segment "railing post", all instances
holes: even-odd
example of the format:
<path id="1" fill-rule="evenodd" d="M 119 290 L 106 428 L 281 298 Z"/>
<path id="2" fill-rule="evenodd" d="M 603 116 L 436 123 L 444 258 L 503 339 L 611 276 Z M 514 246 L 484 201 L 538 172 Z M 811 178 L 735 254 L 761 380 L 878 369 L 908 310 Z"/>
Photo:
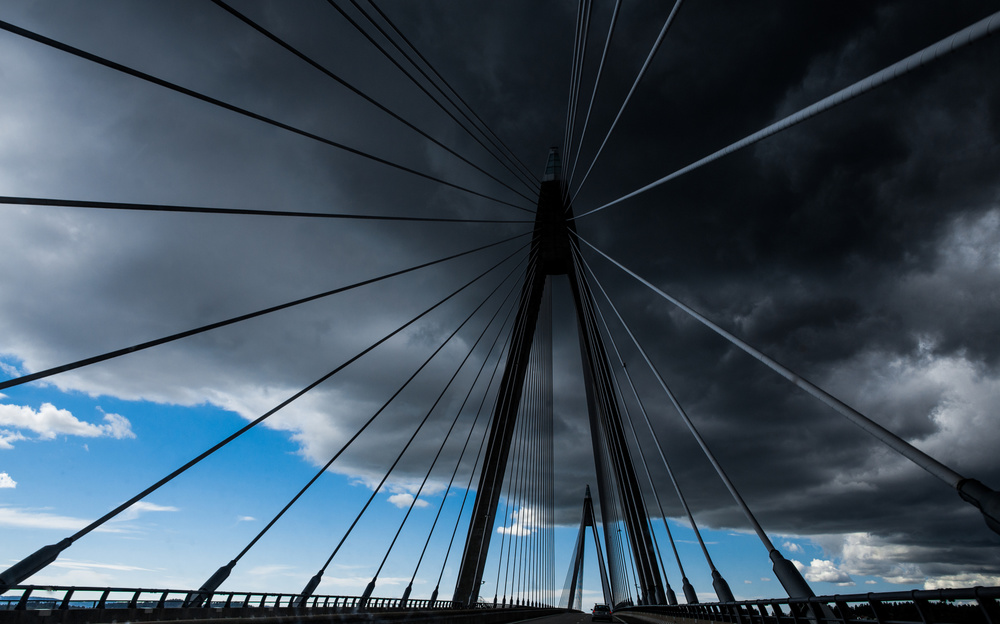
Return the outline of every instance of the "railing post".
<path id="1" fill-rule="evenodd" d="M 781 624 L 784 617 L 784 614 L 779 603 L 773 600 L 770 604 L 772 615 L 775 624 Z"/>
<path id="2" fill-rule="evenodd" d="M 110 589 L 106 589 L 102 594 L 100 598 L 96 607 L 98 609 L 102 609 L 106 608 L 106 602 L 108 597 L 110 593 Z"/>
<path id="3" fill-rule="evenodd" d="M 868 596 L 868 602 L 872 610 L 878 624 L 886 624 L 883 607 L 881 601 L 873 598 L 871 593 Z"/>
<path id="4" fill-rule="evenodd" d="M 23 591 L 17 604 L 15 607 L 15 610 L 26 610 L 28 599 L 32 592 L 32 588 L 28 588 Z"/>
<path id="5" fill-rule="evenodd" d="M 930 605 L 926 599 L 918 598 L 916 597 L 917 590 L 913 590 L 911 593 L 913 603 L 920 617 L 923 624 L 934 624 L 934 619 L 930 609 Z"/>
<path id="6" fill-rule="evenodd" d="M 59 607 L 60 610 L 68 610 L 70 606 L 70 602 L 75 590 L 71 588 L 67 590 Z"/>
<path id="7" fill-rule="evenodd" d="M 839 595 L 835 596 L 835 603 L 841 624 L 849 624 L 849 617 L 850 609 L 844 601 L 840 600 Z"/>
<path id="8" fill-rule="evenodd" d="M 1000 609 L 998 609 L 996 600 L 990 597 L 980 596 L 981 587 L 976 587 L 974 590 L 977 602 L 983 614 L 987 624 L 1000 624 Z"/>

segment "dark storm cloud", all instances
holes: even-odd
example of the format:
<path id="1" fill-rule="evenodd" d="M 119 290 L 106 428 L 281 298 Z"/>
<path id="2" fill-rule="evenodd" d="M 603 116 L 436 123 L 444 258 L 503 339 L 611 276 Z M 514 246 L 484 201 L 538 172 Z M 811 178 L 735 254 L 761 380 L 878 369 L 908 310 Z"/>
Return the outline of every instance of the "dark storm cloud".
<path id="1" fill-rule="evenodd" d="M 581 222 L 580 232 L 645 276 L 910 440 L 939 451 L 936 457 L 995 483 L 998 467 L 985 450 L 966 456 L 953 447 L 956 428 L 992 439 L 996 398 L 996 317 L 997 253 L 996 114 L 1000 93 L 987 68 L 996 57 L 996 41 L 988 41 L 766 141 Z M 859 431 L 690 320 L 628 284 L 595 257 L 593 261 L 674 389 L 768 528 L 791 533 L 866 532 L 907 547 L 934 542 L 923 560 L 947 560 L 943 544 L 995 544 L 972 509 L 963 509 L 953 493 L 915 468 L 905 468 Z M 644 88 L 657 96 L 638 97 L 599 178 L 587 183 L 596 199 L 578 201 L 578 214 L 666 174 L 807 105 L 984 16 L 988 8 L 966 4 L 955 14 L 925 6 L 914 13 L 894 3 L 823 9 L 802 5 L 768 9 L 743 5 L 720 9 L 703 3 L 686 5 Z M 729 527 L 742 522 L 670 409 L 660 408 L 659 426 L 685 482 L 699 484 L 692 497 L 707 523 Z M 994 575 L 997 561 L 994 545 L 983 555 Z M 976 389 L 960 382 L 963 374 L 982 382 Z M 649 396 L 659 391 L 646 379 Z"/>
<path id="2" fill-rule="evenodd" d="M 754 146 L 578 223 L 582 235 L 660 286 L 955 468 L 995 486 L 1000 483 L 995 414 L 1000 395 L 998 290 L 1000 85 L 993 78 L 999 41 L 986 40 Z M 33 370 L 334 287 L 524 231 L 524 226 L 383 226 L 4 209 L 3 242 L 17 268 L 4 276 L 1 352 L 17 357 Z M 373 213 L 523 217 L 524 213 L 411 177 L 4 34 L 5 77 L 20 88 L 0 96 L 13 123 L 2 128 L 3 194 Z M 903 578 L 896 565 L 918 565 L 912 579 L 999 574 L 995 539 L 949 489 L 876 445 L 861 432 L 590 254 L 584 254 L 769 531 L 815 536 L 854 573 Z M 661 177 L 966 26 L 991 11 L 989 3 L 733 3 L 686 2 L 574 208 L 577 215 Z M 429 145 L 206 1 L 163 4 L 11 4 L 2 18 L 305 129 L 514 202 L 516 196 Z M 64 388 L 190 405 L 208 400 L 253 418 L 488 267 L 480 260 L 458 263 L 167 348 L 52 380 Z M 547 148 L 562 141 L 575 7 L 567 3 L 502 3 L 490 8 L 471 3 L 400 3 L 382 7 L 533 171 L 541 171 Z M 503 171 L 323 3 L 247 3 L 236 7 L 485 167 Z M 364 361 L 275 419 L 274 426 L 291 431 L 309 460 L 322 464 L 476 305 L 470 296 L 392 342 L 378 361 Z M 576 522 L 584 483 L 595 483 L 571 312 L 556 306 L 557 519 Z M 721 528 L 745 525 L 623 334 L 613 331 L 700 523 Z M 580 163 L 588 163 L 667 14 L 666 3 L 625 3 Z M 374 484 L 410 431 L 397 425 L 421 419 L 464 353 L 450 347 L 337 469 Z M 401 465 L 399 488 L 413 490 L 462 396 L 453 389 Z M 591 81 L 610 9 L 597 6 L 587 75 Z M 650 463 L 669 515 L 677 516 L 662 468 Z M 470 346 L 486 317 L 479 317 L 460 339 Z"/>

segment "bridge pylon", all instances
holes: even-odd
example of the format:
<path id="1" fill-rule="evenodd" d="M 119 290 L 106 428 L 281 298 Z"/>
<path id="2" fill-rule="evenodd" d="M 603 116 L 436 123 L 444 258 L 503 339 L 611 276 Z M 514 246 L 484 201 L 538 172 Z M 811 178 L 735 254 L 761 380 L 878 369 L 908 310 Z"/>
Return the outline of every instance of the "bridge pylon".
<path id="1" fill-rule="evenodd" d="M 566 275 L 570 283 L 577 315 L 589 417 L 598 473 L 598 492 L 607 551 L 618 552 L 618 536 L 609 529 L 610 518 L 618 517 L 609 502 L 620 499 L 627 537 L 639 583 L 639 601 L 645 603 L 664 603 L 665 599 L 641 492 L 633 467 L 612 385 L 608 360 L 595 320 L 592 295 L 576 268 L 570 238 L 573 229 L 572 208 L 566 203 L 558 149 L 551 148 L 539 194 L 526 280 L 522 289 L 508 356 L 499 387 L 470 524 L 460 565 L 454 596 L 455 602 L 470 605 L 477 601 L 496 516 L 543 293 L 549 276 Z M 624 600 L 625 589 L 612 582 L 610 588 L 611 603 Z M 608 566 L 618 565 L 617 559 L 608 556 Z"/>

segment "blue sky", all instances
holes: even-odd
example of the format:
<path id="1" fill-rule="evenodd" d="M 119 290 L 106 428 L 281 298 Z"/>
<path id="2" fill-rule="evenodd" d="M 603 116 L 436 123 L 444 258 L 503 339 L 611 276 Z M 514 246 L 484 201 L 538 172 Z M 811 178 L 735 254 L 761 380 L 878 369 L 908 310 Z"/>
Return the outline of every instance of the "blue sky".
<path id="1" fill-rule="evenodd" d="M 0 488 L 10 564 L 42 545 L 58 541 L 245 424 L 237 414 L 208 405 L 185 407 L 61 392 L 43 383 L 10 389 L 0 404 L 49 415 L 53 409 L 64 411 L 60 417 L 37 417 L 38 430 L 9 427 L 2 469 L 17 486 Z M 188 588 L 199 585 L 220 565 L 232 558 L 316 469 L 285 432 L 258 427 L 98 531 L 83 538 L 51 566 L 31 579 L 35 584 Z M 242 562 L 222 589 L 297 592 L 322 563 L 371 490 L 349 477 L 328 473 Z M 383 553 L 404 512 L 383 492 L 337 558 L 320 590 L 324 593 L 355 595 L 364 589 L 377 564 L 372 555 Z M 781 595 L 760 541 L 750 531 L 702 530 L 711 554 L 739 599 Z M 817 542 L 800 536 L 774 537 L 786 556 L 827 575 L 828 580 L 812 583 L 819 594 L 895 590 L 908 585 L 853 574 L 848 581 Z M 426 532 L 441 501 L 440 492 L 414 511 L 408 529 L 381 577 L 376 595 L 398 596 L 407 583 Z M 688 524 L 669 521 L 687 573 L 703 601 L 712 601 L 711 575 Z M 453 492 L 446 504 L 442 524 L 413 590 L 415 598 L 431 594 L 462 493 Z M 561 590 L 576 534 L 575 525 L 556 529 L 556 590 Z M 583 605 L 602 601 L 594 549 L 588 532 Z M 668 579 L 679 594 L 681 582 L 671 554 L 664 551 Z M 493 588 L 496 577 L 495 547 L 483 578 Z M 445 588 L 457 572 L 453 553 L 442 582 Z M 660 520 L 652 523 L 662 548 L 669 546 Z M 119 425 L 88 436 L 110 421 Z"/>

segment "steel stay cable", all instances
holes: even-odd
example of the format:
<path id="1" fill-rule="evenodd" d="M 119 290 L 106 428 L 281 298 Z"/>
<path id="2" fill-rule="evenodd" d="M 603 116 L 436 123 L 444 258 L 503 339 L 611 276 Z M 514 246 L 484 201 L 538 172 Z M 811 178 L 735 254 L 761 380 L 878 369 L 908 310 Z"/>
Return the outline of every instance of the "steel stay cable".
<path id="1" fill-rule="evenodd" d="M 463 498 L 445 557 L 442 564 L 437 583 L 439 587 L 457 534 L 458 526 L 471 489 L 472 482 L 476 473 L 476 469 L 483 454 L 489 434 L 489 425 L 492 421 L 492 416 L 496 410 L 496 406 L 502 399 L 499 386 L 496 394 L 495 394 L 487 424 L 474 464 L 469 474 L 469 478 L 464 491 Z M 512 327 L 507 340 L 494 367 L 489 386 L 481 399 L 477 414 L 481 413 L 489 393 L 489 388 L 496 378 L 500 365 L 504 361 L 502 352 L 507 351 L 507 359 L 514 357 L 513 349 L 509 348 L 513 343 L 513 338 L 519 329 L 515 323 Z M 533 279 L 537 268 L 536 263 L 530 263 L 528 272 L 525 277 L 525 281 Z"/>
<path id="2" fill-rule="evenodd" d="M 549 330 L 550 338 L 547 343 L 548 353 L 548 382 L 549 394 L 547 398 L 549 451 L 549 460 L 547 482 L 549 494 L 549 526 L 548 549 L 548 573 L 549 599 L 551 604 L 555 606 L 555 580 L 556 576 L 555 561 L 555 456 L 554 440 L 555 438 L 554 411 L 554 335 L 552 323 L 552 311 L 549 315 Z"/>
<path id="3" fill-rule="evenodd" d="M 366 510 L 385 482 L 408 448 L 430 416 L 431 412 L 429 411 L 428 413 L 420 423 L 417 428 L 395 460 L 378 486 L 374 489 L 373 493 L 350 526 L 347 531 L 330 556 L 320 570 L 320 574 L 324 573 L 326 569 L 329 565 Z M 503 260 L 505 261 L 515 254 L 512 254 Z M 480 304 L 480 308 L 485 303 L 485 299 L 484 302 Z M 487 273 L 484 273 L 479 276 L 485 275 Z M 491 272 L 494 269 L 490 269 Z"/>
<path id="4" fill-rule="evenodd" d="M 237 556 L 234 561 L 241 559 L 271 527 L 307 490 L 353 443 L 381 414 L 449 342 L 461 329 L 497 291 L 510 276 L 517 267 L 515 267 L 494 289 L 446 339 L 424 361 L 405 381 L 347 441 L 315 475 Z"/>
<path id="5" fill-rule="evenodd" d="M 628 431 L 632 434 L 632 440 L 643 467 L 646 478 L 667 532 L 673 547 L 673 539 L 666 522 L 666 518 L 653 480 L 646 461 L 642 447 L 633 425 L 630 411 L 625 401 L 617 371 L 612 368 L 611 373 L 613 383 L 616 391 L 620 397 L 620 401 L 624 414 L 623 419 L 628 427 Z M 647 527 L 652 537 L 657 556 L 660 560 L 660 568 L 664 574 L 665 590 L 670 588 L 669 579 L 659 551 L 658 542 L 651 522 L 647 518 L 648 523 Z M 599 307 L 595 306 L 602 324 L 604 320 Z M 609 339 L 614 339 L 608 334 Z M 683 576 L 683 567 L 681 571 Z M 643 504 L 645 499 L 643 496 Z"/>
<path id="6" fill-rule="evenodd" d="M 766 355 L 683 303 L 668 294 L 595 247 L 585 239 L 575 233 L 577 238 L 610 262 L 683 311 L 687 314 L 767 366 L 777 373 L 835 410 L 846 418 L 925 470 L 957 489 L 966 480 L 963 476 L 913 446 L 830 394 Z"/>
<path id="7" fill-rule="evenodd" d="M 537 348 L 538 341 L 537 324 L 534 338 L 531 357 L 532 363 L 529 367 L 531 371 L 531 382 L 527 399 L 526 414 L 527 425 L 526 434 L 530 432 L 527 438 L 525 477 L 525 493 L 519 521 L 521 528 L 520 542 L 521 562 L 518 568 L 517 592 L 521 601 L 526 600 L 526 588 L 527 574 L 530 568 L 531 547 L 533 532 L 530 524 L 536 508 L 535 495 L 536 476 L 535 471 L 538 444 L 537 427 L 537 396 L 540 383 L 539 377 Z M 527 535 L 522 534 L 527 530 Z"/>
<path id="8" fill-rule="evenodd" d="M 526 200 L 533 201 L 531 198 L 518 191 L 424 131 L 419 128 L 345 80 L 330 70 L 229 5 L 223 0 L 210 0 L 215 4 L 285 49 L 349 90 L 438 146 L 475 169 Z"/>
<path id="9" fill-rule="evenodd" d="M 451 340 L 499 289 L 516 270 L 516 265 L 459 326 L 424 361 L 411 375 L 323 466 L 314 475 L 244 548 L 227 564 L 220 567 L 202 586 L 195 597 L 186 602 L 187 606 L 200 606 L 228 577 L 235 566 L 300 498 L 360 436 Z M 318 584 L 319 579 L 315 577 L 315 586 L 311 581 L 300 597 L 300 604 L 305 601 Z M 490 271 L 496 269 L 515 254 L 512 254 L 492 267 Z"/>
<path id="10" fill-rule="evenodd" d="M 577 114 L 579 106 L 579 96 L 581 89 L 584 68 L 586 63 L 590 24 L 593 4 L 593 0 L 584 0 L 584 12 L 579 41 L 579 47 L 580 51 L 579 62 L 576 67 L 576 77 L 571 94 L 571 99 L 569 119 L 569 137 L 564 153 L 568 157 L 573 147 Z"/>
<path id="11" fill-rule="evenodd" d="M 531 438 L 529 434 L 530 418 L 527 414 L 530 407 L 535 379 L 532 365 L 534 340 L 529 346 L 529 362 L 526 381 L 527 391 L 522 393 L 518 411 L 518 419 L 521 425 L 517 441 L 519 452 L 517 463 L 516 483 L 514 487 L 514 499 L 513 511 L 510 515 L 511 523 L 508 542 L 507 575 L 505 582 L 505 589 L 509 579 L 511 589 L 511 602 L 513 606 L 519 567 L 522 557 L 524 541 L 521 534 L 523 530 L 527 494 L 530 483 L 529 469 L 530 465 Z M 509 570 L 513 561 L 514 571 Z"/>
<path id="12" fill-rule="evenodd" d="M 511 590 L 510 596 L 512 606 L 520 601 L 520 572 L 523 565 L 524 539 L 523 535 L 530 479 L 531 437 L 529 433 L 531 425 L 530 412 L 535 382 L 533 365 L 534 357 L 534 341 L 529 348 L 529 362 L 526 371 L 525 385 L 518 411 L 518 418 L 523 421 L 524 426 L 521 432 L 521 438 L 517 441 L 521 446 L 521 457 L 518 465 L 519 471 L 518 485 L 514 505 L 514 510 L 511 515 L 510 538 L 509 543 L 513 552 L 508 561 L 508 567 L 513 561 L 513 570 L 509 570 Z"/>
<path id="13" fill-rule="evenodd" d="M 553 504 L 550 476 L 553 459 L 552 410 L 552 334 L 552 286 L 550 282 L 544 301 L 543 349 L 542 420 L 543 452 L 540 456 L 540 489 L 543 526 L 539 536 L 539 559 L 537 596 L 544 606 L 549 606 L 552 602 L 551 597 L 552 583 L 549 577 L 549 571 L 555 553 L 550 550 Z"/>
<path id="14" fill-rule="evenodd" d="M 530 442 L 532 448 L 529 454 L 529 484 L 527 500 L 527 510 L 525 520 L 522 524 L 528 532 L 524 544 L 523 564 L 520 573 L 523 577 L 519 582 L 522 601 L 529 602 L 532 598 L 532 583 L 534 564 L 537 557 L 537 530 L 540 505 L 538 490 L 540 483 L 538 477 L 538 460 L 540 456 L 542 439 L 539 433 L 541 412 L 540 405 L 543 385 L 541 362 L 541 337 L 537 330 L 534 338 L 534 368 L 529 425 L 531 429 Z"/>
<path id="15" fill-rule="evenodd" d="M 0 20 L 0 28 L 12 33 L 106 67 L 215 106 L 327 145 L 407 173 L 492 201 L 527 212 L 532 211 L 516 204 L 510 203 L 414 169 L 365 152 L 361 150 L 288 124 L 276 120 L 177 84 L 58 41 L 2 20 Z"/>
<path id="16" fill-rule="evenodd" d="M 499 219 L 478 219 L 381 215 L 271 210 L 225 208 L 161 204 L 95 201 L 85 200 L 0 196 L 0 204 L 15 205 L 48 206 L 134 211 L 193 213 L 253 216 L 273 216 L 305 218 L 409 222 L 488 224 L 500 224 L 505 223 L 520 224 L 535 223 L 534 219 L 503 220 Z"/>
<path id="17" fill-rule="evenodd" d="M 480 444 L 475 461 L 469 475 L 469 479 L 464 490 L 463 498 L 446 552 L 437 581 L 436 588 L 440 585 L 454 542 L 471 486 L 479 462 L 482 457 L 489 430 L 489 424 L 492 419 L 492 410 L 487 420 L 487 426 Z M 504 361 L 503 355 L 510 343 L 510 339 L 516 329 L 513 324 L 506 341 L 501 350 L 490 379 L 487 389 L 484 393 L 477 411 L 477 421 L 482 411 L 489 393 L 489 389 L 493 384 L 499 371 L 500 363 Z M 530 270 L 525 279 L 530 279 Z"/>
<path id="18" fill-rule="evenodd" d="M 518 350 L 516 353 L 513 348 L 508 350 L 508 361 L 512 358 L 520 358 L 521 340 L 518 339 L 525 330 L 526 318 L 521 318 L 514 329 L 511 338 L 518 346 Z M 497 474 L 498 471 L 493 471 L 493 480 L 487 489 L 499 488 L 502 493 L 504 480 L 508 480 L 508 492 L 510 479 L 508 474 Z M 494 400 L 493 409 L 495 415 L 498 406 L 505 402 L 509 401 L 511 396 L 514 391 L 513 385 L 508 385 L 506 394 L 502 395 L 498 392 Z M 485 564 L 482 560 L 483 549 L 479 548 L 477 553 L 476 570 L 481 566 L 485 569 Z M 531 270 L 527 279 L 532 280 L 536 279 L 538 269 L 536 261 L 532 266 Z M 498 562 L 497 580 L 499 584 L 499 568 L 503 560 L 499 557 Z M 488 455 L 492 447 L 492 439 L 491 444 L 487 448 Z M 533 251 L 537 256 L 537 247 L 534 247 Z M 520 305 L 524 305 L 523 298 Z M 499 511 L 499 499 L 498 504 L 497 511 Z M 482 492 L 477 492 L 478 497 Z M 502 535 L 502 543 L 505 535 Z M 511 472 L 507 469 L 505 473 Z M 470 474 L 470 484 L 472 476 Z M 515 432 L 516 428 L 517 423 L 515 423 Z"/>
<path id="19" fill-rule="evenodd" d="M 597 212 L 643 193 L 714 161 L 753 144 L 859 96 L 968 44 L 991 35 L 1000 29 L 1000 10 L 938 42 L 929 46 L 790 115 L 736 142 L 651 183 L 613 201 L 572 218 L 577 219 Z"/>
<path id="20" fill-rule="evenodd" d="M 598 412 L 597 446 L 600 465 L 597 470 L 598 491 L 601 496 L 601 520 L 604 530 L 604 536 L 608 559 L 608 567 L 612 596 L 616 603 L 621 602 L 628 584 L 622 576 L 625 572 L 617 526 L 621 519 L 617 498 L 617 488 L 613 489 L 607 480 L 615 478 L 610 461 L 611 449 L 607 434 L 606 409 L 599 406 L 605 404 L 605 398 L 596 385 L 592 384 L 595 397 L 594 409 Z M 588 333 L 593 341 L 592 320 L 584 289 L 579 289 L 580 305 L 583 315 L 580 321 L 579 331 Z M 590 364 L 591 376 L 596 377 L 599 373 L 593 354 L 589 350 L 585 350 L 584 356 Z M 577 280 L 580 285 L 587 284 L 578 264 L 574 261 L 573 269 L 577 274 Z M 605 510 L 610 517 L 605 517 Z M 593 423 L 591 429 L 593 433 Z"/>
<path id="21" fill-rule="evenodd" d="M 454 297 L 494 269 L 498 263 L 459 288 L 337 367 L 292 395 L 264 414 L 236 431 L 186 463 L 99 518 L 58 543 L 44 547 L 7 569 L 0 577 L 0 589 L 19 583 L 56 559 L 59 553 L 87 534 L 105 523 L 228 444 L 365 355 L 424 316 Z M 505 261 L 518 252 L 516 251 L 500 262 Z"/>
<path id="22" fill-rule="evenodd" d="M 602 77 L 606 59 L 613 33 L 619 16 L 620 10 L 621 0 L 616 0 L 611 17 L 608 33 L 604 45 L 595 80 L 581 132 L 580 139 L 577 145 L 577 148 L 571 162 L 568 161 L 568 174 L 566 177 L 566 188 L 571 187 L 572 181 L 589 124 L 589 122 L 598 89 Z"/>
<path id="23" fill-rule="evenodd" d="M 639 439 L 632 422 L 631 417 L 626 417 L 626 422 L 635 444 L 648 482 L 658 509 L 684 583 L 686 584 L 688 580 L 678 553 L 666 516 Z M 604 332 L 612 346 L 642 414 L 646 418 L 646 412 L 613 336 L 608 325 L 600 306 L 595 306 L 599 318 L 604 328 Z M 657 554 L 660 558 L 660 565 L 664 572 L 666 589 L 670 590 L 669 581 L 666 577 L 666 569 L 663 563 L 658 544 L 656 544 Z M 615 383 L 621 393 L 620 384 L 617 372 L 613 372 Z M 692 523 L 699 540 L 704 545 L 696 524 Z M 608 296 L 599 283 L 598 285 L 604 297 Z M 716 570 L 709 557 L 708 562 L 712 570 Z M 673 476 L 668 464 L 667 469 L 673 482 Z M 655 442 L 657 440 L 650 427 L 652 436 Z M 655 540 L 655 532 L 651 531 Z"/>
<path id="24" fill-rule="evenodd" d="M 647 412 L 634 384 L 630 374 L 605 317 L 600 307 L 596 305 L 596 310 L 611 344 L 613 348 L 639 408 L 665 468 L 696 535 L 710 569 L 714 572 L 716 568 L 713 562 L 693 516 L 657 437 L 653 429 Z M 662 506 L 654 485 L 653 492 L 680 571 L 685 583 L 687 579 Z M 651 485 L 653 484 L 646 461 L 640 446 L 640 457 Z M 606 299 L 610 302 L 610 297 L 601 283 L 597 281 L 595 276 L 594 282 Z M 629 419 L 629 427 L 638 446 L 638 437 Z"/>
<path id="25" fill-rule="evenodd" d="M 701 448 L 703 453 L 713 466 L 755 532 L 769 553 L 777 550 L 720 464 L 702 436 L 665 382 L 655 366 L 613 303 L 609 299 L 609 304 L 633 342 L 685 424 Z M 588 269 L 595 282 L 599 284 L 595 274 L 583 258 L 574 240 L 573 245 L 580 262 Z"/>
<path id="26" fill-rule="evenodd" d="M 516 166 L 515 160 L 511 159 L 482 131 L 462 108 L 457 105 L 454 101 L 413 59 L 374 19 L 367 11 L 360 6 L 356 0 L 349 0 L 355 9 L 377 30 L 382 37 L 392 45 L 396 50 L 424 79 L 431 86 L 468 122 L 468 126 L 461 124 L 463 128 L 501 164 L 532 192 L 536 192 L 540 188 L 530 173 L 527 177 L 530 182 L 526 182 L 518 175 L 520 171 L 515 171 L 496 155 L 471 132 L 470 128 L 476 130 L 488 141 L 493 144 L 503 158 L 507 159 L 510 164 Z M 450 114 L 431 93 L 427 93 L 446 113 Z M 380 51 L 391 60 L 393 60 L 384 49 L 376 44 Z M 403 70 L 412 81 L 420 86 L 412 75 Z M 382 14 L 386 22 L 394 28 L 393 24 Z M 366 34 L 370 41 L 374 43 L 373 39 Z M 373 3 L 368 3 L 378 10 Z M 526 198 L 533 202 L 532 198 Z"/>
<path id="27" fill-rule="evenodd" d="M 328 0 L 328 3 L 344 17 L 347 21 L 373 45 L 419 89 L 450 117 L 468 134 L 481 145 L 502 165 L 510 170 L 509 166 L 505 163 L 497 158 L 468 127 L 463 124 L 452 112 L 448 110 L 395 59 L 391 56 L 385 48 L 381 45 L 337 4 L 332 0 Z M 519 208 L 530 212 L 534 212 L 524 208 Z"/>
<path id="28" fill-rule="evenodd" d="M 531 173 L 529 169 L 476 112 L 466 101 L 456 89 L 438 72 L 434 66 L 376 4 L 373 0 L 368 0 L 370 4 L 390 27 L 445 86 L 449 89 L 462 104 L 493 138 L 490 142 L 497 146 L 509 161 L 516 166 L 527 176 L 531 183 L 528 188 L 537 191 L 539 187 L 538 182 Z"/>
<path id="29" fill-rule="evenodd" d="M 632 592 L 632 586 L 628 581 L 629 565 L 621 539 L 621 531 L 624 527 L 628 535 L 628 530 L 624 523 L 621 498 L 616 495 L 611 500 L 614 515 L 614 525 L 621 525 L 612 537 L 616 550 L 615 554 L 618 560 L 618 583 L 620 590 L 624 587 L 624 594 L 630 596 Z M 610 429 L 608 422 L 608 405 L 611 398 L 601 392 L 601 401 L 606 406 L 601 416 L 604 429 L 602 439 L 605 450 L 604 455 L 604 460 L 609 476 L 617 482 L 617 471 L 611 464 L 611 455 L 615 442 L 607 433 Z M 584 315 L 586 320 L 587 330 L 595 344 L 599 344 L 599 336 L 595 334 L 597 325 L 594 317 L 593 298 L 585 297 L 584 302 Z M 581 284 L 587 284 L 586 275 L 575 258 L 574 266 Z M 604 371 L 604 366 L 597 361 L 594 365 L 596 372 Z"/>
<path id="30" fill-rule="evenodd" d="M 499 585 L 499 567 L 502 562 L 506 562 L 504 576 L 504 604 L 506 604 L 507 591 L 510 574 L 511 551 L 514 535 L 513 528 L 514 522 L 511 507 L 512 500 L 514 510 L 516 511 L 521 482 L 522 455 L 524 446 L 521 441 L 523 440 L 526 419 L 518 418 L 514 435 L 514 461 L 513 470 L 508 466 L 510 474 L 508 478 L 507 495 L 505 499 L 505 513 L 503 517 L 503 524 L 506 525 L 507 519 L 511 518 L 511 531 L 501 531 L 502 538 L 500 548 L 503 553 L 504 538 L 510 537 L 506 541 L 507 549 L 505 558 L 498 559 L 498 587 Z M 524 399 L 523 391 L 519 407 Z"/>
<path id="31" fill-rule="evenodd" d="M 616 342 L 599 307 L 598 311 L 610 341 L 620 362 L 645 422 L 670 479 L 698 540 L 710 570 L 714 572 L 716 568 L 712 560 L 693 515 L 677 481 L 675 475 L 666 458 L 658 438 L 652 428 L 650 419 L 617 346 Z M 687 579 L 669 528 L 662 506 L 657 495 L 657 503 L 679 567 L 680 571 L 686 583 Z M 610 299 L 608 294 L 600 283 L 595 281 L 605 298 Z M 649 473 L 644 456 L 643 463 Z M 638 438 L 633 429 L 633 435 L 638 441 Z"/>
<path id="32" fill-rule="evenodd" d="M 442 498 L 442 503 L 438 508 L 423 548 L 410 580 L 411 586 L 419 570 L 436 527 L 444 508 L 444 504 L 453 486 L 456 477 L 482 412 L 479 408 L 471 424 L 460 454 L 457 460 L 448 484 Z M 476 376 L 469 387 L 469 391 L 458 409 L 459 413 L 463 412 L 494 350 L 500 339 L 504 334 L 503 329 L 512 318 L 517 306 L 512 305 L 508 310 Z M 483 403 L 494 378 L 491 377 L 484 390 Z M 503 345 L 498 356 L 497 364 L 502 357 Z M 494 376 L 498 367 L 498 365 L 494 369 Z"/>
<path id="33" fill-rule="evenodd" d="M 672 24 L 684 0 L 676 0 L 674 5 L 647 56 L 628 93 L 591 162 L 572 197 L 568 205 L 572 204 L 578 196 L 622 115 L 656 54 Z"/>
<path id="34" fill-rule="evenodd" d="M 463 401 L 442 440 L 417 492 L 413 497 L 409 507 L 375 575 L 377 577 L 384 566 L 407 520 L 422 492 L 434 468 L 462 413 L 465 403 Z M 507 302 L 519 282 L 515 281 L 511 286 L 503 299 L 477 339 L 469 349 L 467 354 L 441 392 L 429 411 L 434 410 L 458 375 Z M 508 315 L 515 308 L 511 307 L 508 311 Z M 483 367 L 486 361 L 484 358 Z M 500 334 L 498 331 L 497 338 Z"/>
<path id="35" fill-rule="evenodd" d="M 540 467 L 539 472 L 542 515 L 542 527 L 539 537 L 539 558 L 537 595 L 544 606 L 549 606 L 552 602 L 551 596 L 552 584 L 549 573 L 555 553 L 551 549 L 552 516 L 554 503 L 552 496 L 551 481 L 550 477 L 553 459 L 552 404 L 553 383 L 552 376 L 552 285 L 550 281 L 544 300 L 544 323 L 542 327 L 542 370 L 543 378 L 542 389 L 541 424 L 543 439 L 543 451 L 540 455 Z"/>
<path id="36" fill-rule="evenodd" d="M 125 355 L 261 316 L 337 294 L 353 289 L 451 260 L 511 241 L 529 234 L 525 233 L 493 243 L 424 263 L 402 270 L 396 271 L 310 296 L 213 323 L 153 340 L 126 347 L 55 367 L 0 382 L 0 390 L 12 387 Z"/>
<path id="37" fill-rule="evenodd" d="M 537 405 L 540 384 L 538 362 L 538 335 L 536 322 L 536 332 L 533 340 L 531 374 L 532 379 L 526 414 L 528 426 L 525 493 L 520 522 L 522 535 L 519 535 L 521 550 L 521 563 L 518 569 L 518 579 L 517 584 L 519 599 L 526 602 L 528 593 L 527 582 L 531 564 L 533 537 L 533 519 L 537 509 L 536 494 L 536 467 L 539 439 L 537 435 Z"/>
<path id="38" fill-rule="evenodd" d="M 570 71 L 570 80 L 567 105 L 565 125 L 562 147 L 562 154 L 567 154 L 569 149 L 571 109 L 573 100 L 573 93 L 577 76 L 577 67 L 579 54 L 583 9 L 585 0 L 578 0 L 577 13 L 574 29 L 574 34 L 573 53 Z"/>

